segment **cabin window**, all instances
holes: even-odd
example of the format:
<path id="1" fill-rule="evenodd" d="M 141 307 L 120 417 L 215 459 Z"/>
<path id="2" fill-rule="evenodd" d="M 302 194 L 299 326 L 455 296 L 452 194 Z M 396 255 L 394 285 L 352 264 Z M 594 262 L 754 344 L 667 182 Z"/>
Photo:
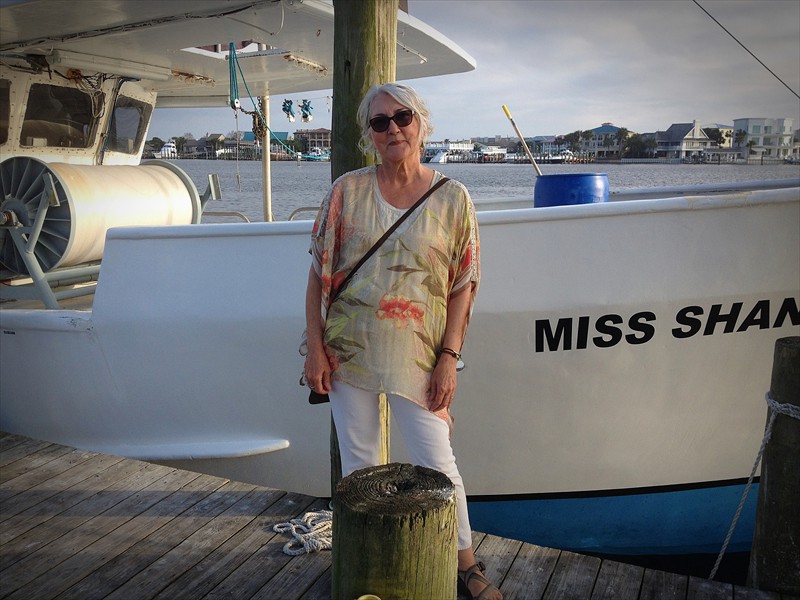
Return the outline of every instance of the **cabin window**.
<path id="1" fill-rule="evenodd" d="M 4 144 L 8 141 L 8 137 L 10 118 L 10 81 L 5 79 L 0 79 L 0 144 Z"/>
<path id="2" fill-rule="evenodd" d="M 152 112 L 152 105 L 124 96 L 120 96 L 115 106 L 108 136 L 107 151 L 136 154 L 141 146 Z"/>
<path id="3" fill-rule="evenodd" d="M 96 121 L 95 114 L 99 114 L 101 107 L 95 107 L 91 95 L 75 88 L 55 86 L 47 84 L 32 84 L 30 90 L 19 145 L 36 147 L 43 146 L 86 148 L 90 146 Z"/>

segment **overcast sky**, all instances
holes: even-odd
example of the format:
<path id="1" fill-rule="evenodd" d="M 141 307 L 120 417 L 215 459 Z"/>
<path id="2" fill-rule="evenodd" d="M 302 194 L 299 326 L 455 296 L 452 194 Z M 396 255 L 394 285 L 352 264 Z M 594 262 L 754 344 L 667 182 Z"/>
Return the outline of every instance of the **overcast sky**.
<path id="1" fill-rule="evenodd" d="M 689 122 L 733 124 L 733 119 L 747 117 L 792 117 L 795 129 L 800 127 L 800 100 L 690 0 L 409 0 L 409 13 L 449 37 L 474 58 L 478 66 L 473 72 L 409 81 L 425 98 L 433 115 L 434 140 L 515 134 L 500 106 L 506 103 L 524 136 L 561 134 L 594 128 L 607 121 L 638 133 L 667 129 L 672 123 Z M 699 0 L 700 4 L 793 90 L 800 93 L 800 0 Z M 157 109 L 149 134 L 164 139 L 190 132 L 198 138 L 209 132 L 228 133 L 236 128 L 231 109 Z M 329 90 L 302 95 L 314 98 L 314 121 L 308 124 L 287 122 L 280 110 L 282 97 L 271 100 L 272 129 L 291 132 L 299 128 L 331 127 Z M 240 128 L 247 128 L 250 120 L 240 121 Z"/>

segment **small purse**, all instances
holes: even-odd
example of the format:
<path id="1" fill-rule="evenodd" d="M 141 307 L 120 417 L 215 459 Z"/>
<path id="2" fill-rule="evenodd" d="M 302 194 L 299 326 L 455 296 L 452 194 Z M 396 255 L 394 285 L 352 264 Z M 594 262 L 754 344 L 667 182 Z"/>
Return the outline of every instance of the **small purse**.
<path id="1" fill-rule="evenodd" d="M 440 187 L 450 179 L 444 176 L 434 185 L 400 217 L 386 231 L 376 243 L 366 252 L 341 283 L 331 296 L 330 305 L 334 302 L 339 293 L 344 289 L 354 274 L 388 238 L 411 213 L 417 208 L 433 193 Z M 330 401 L 328 394 L 322 394 L 310 389 L 308 402 L 313 405 L 325 403 Z M 305 376 L 301 376 L 301 384 L 305 386 Z"/>
<path id="2" fill-rule="evenodd" d="M 309 395 L 309 400 L 308 398 L 309 404 L 313 405 L 326 403 L 330 401 L 329 394 L 321 394 L 313 390 L 310 390 Z"/>

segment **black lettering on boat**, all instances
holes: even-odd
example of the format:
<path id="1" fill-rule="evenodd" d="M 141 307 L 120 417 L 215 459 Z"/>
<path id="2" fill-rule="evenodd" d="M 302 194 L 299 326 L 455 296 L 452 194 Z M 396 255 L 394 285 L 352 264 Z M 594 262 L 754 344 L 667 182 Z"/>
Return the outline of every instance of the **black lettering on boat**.
<path id="1" fill-rule="evenodd" d="M 630 330 L 643 335 L 639 336 L 634 333 L 630 333 L 625 336 L 626 341 L 630 344 L 635 345 L 647 343 L 655 336 L 655 327 L 648 322 L 656 321 L 656 316 L 653 312 L 645 311 L 634 314 L 630 319 L 628 323 Z"/>
<path id="2" fill-rule="evenodd" d="M 572 318 L 562 318 L 557 320 L 555 332 L 552 331 L 549 320 L 545 319 L 535 321 L 535 326 L 536 352 L 544 352 L 544 343 L 547 342 L 547 349 L 550 351 L 556 351 L 560 349 L 567 350 L 571 350 L 572 338 Z M 563 348 L 559 348 L 559 344 L 563 338 Z"/>
<path id="3" fill-rule="evenodd" d="M 655 312 L 644 310 L 635 313 L 627 319 L 619 314 L 604 314 L 592 322 L 591 316 L 563 317 L 556 320 L 540 319 L 535 321 L 535 349 L 536 353 L 575 349 L 584 350 L 593 344 L 596 348 L 610 348 L 623 341 L 632 345 L 643 345 L 653 340 L 656 334 L 655 322 L 657 318 Z M 773 322 L 771 316 L 774 312 L 768 299 L 757 300 L 750 308 L 745 308 L 745 302 L 735 302 L 731 304 L 713 304 L 707 309 L 695 305 L 683 307 L 675 315 L 676 326 L 670 331 L 675 339 L 687 339 L 701 333 L 704 337 L 722 333 L 745 332 L 753 328 L 761 330 L 800 325 L 800 306 L 797 298 L 787 297 L 782 301 Z M 589 337 L 593 326 L 595 336 Z"/>
<path id="4" fill-rule="evenodd" d="M 736 331 L 741 332 L 746 330 L 751 327 L 756 326 L 760 329 L 768 329 L 770 326 L 770 320 L 769 316 L 770 310 L 770 304 L 769 300 L 760 300 L 755 305 L 748 315 L 744 319 Z"/>
<path id="5" fill-rule="evenodd" d="M 656 315 L 650 311 L 642 311 L 635 314 L 629 318 L 627 324 L 630 332 L 626 334 L 624 326 L 625 318 L 617 314 L 608 314 L 601 316 L 594 321 L 594 330 L 598 335 L 591 337 L 591 342 L 596 348 L 610 348 L 624 340 L 631 344 L 642 344 L 651 340 L 655 334 L 655 327 L 649 322 L 656 321 Z M 544 319 L 535 321 L 536 352 L 567 350 L 575 349 L 580 350 L 586 349 L 590 344 L 589 332 L 592 325 L 592 319 L 589 315 L 572 318 L 560 318 L 554 324 L 549 320 Z"/>
<path id="6" fill-rule="evenodd" d="M 586 349 L 588 341 L 588 333 L 590 320 L 590 316 L 583 316 L 578 319 L 578 335 L 576 347 L 578 349 Z"/>
<path id="7" fill-rule="evenodd" d="M 716 325 L 721 322 L 725 323 L 724 333 L 732 333 L 735 329 L 736 323 L 743 304 L 742 302 L 736 302 L 731 307 L 730 312 L 726 313 L 722 312 L 723 308 L 723 304 L 715 304 L 711 307 L 703 334 L 705 336 L 713 335 Z"/>
<path id="8" fill-rule="evenodd" d="M 787 297 L 783 302 L 776 317 L 774 325 L 775 328 L 782 327 L 787 317 L 789 317 L 791 324 L 795 326 L 800 325 L 800 308 L 798 307 L 798 303 L 796 299 L 792 297 Z"/>
<path id="9" fill-rule="evenodd" d="M 602 335 L 593 338 L 594 345 L 601 348 L 607 348 L 616 345 L 622 338 L 622 332 L 620 328 L 615 326 L 623 323 L 622 317 L 614 314 L 609 314 L 603 316 L 598 319 L 595 325 L 596 331 Z M 611 339 L 604 339 L 605 334 Z"/>
<path id="10" fill-rule="evenodd" d="M 691 337 L 697 333 L 701 329 L 702 321 L 698 317 L 704 314 L 702 307 L 696 306 L 689 306 L 680 310 L 676 316 L 676 322 L 680 325 L 688 326 L 688 330 L 680 328 L 672 328 L 673 337 L 683 339 Z"/>

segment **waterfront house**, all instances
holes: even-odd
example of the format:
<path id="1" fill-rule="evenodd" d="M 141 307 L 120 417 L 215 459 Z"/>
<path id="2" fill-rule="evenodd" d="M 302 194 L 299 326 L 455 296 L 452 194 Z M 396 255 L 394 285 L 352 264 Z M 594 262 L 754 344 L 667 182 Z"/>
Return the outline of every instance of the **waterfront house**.
<path id="1" fill-rule="evenodd" d="M 181 153 L 182 157 L 191 158 L 197 158 L 199 141 L 193 138 L 187 138 L 184 142 Z"/>
<path id="2" fill-rule="evenodd" d="M 714 139 L 714 132 L 715 130 L 719 131 L 719 137 L 715 141 L 721 150 L 732 149 L 734 145 L 734 127 L 730 124 L 710 123 L 702 126 L 703 130 L 710 139 Z"/>
<path id="3" fill-rule="evenodd" d="M 187 158 L 193 158 L 206 159 L 216 157 L 216 151 L 224 146 L 225 138 L 222 134 L 209 134 L 198 139 L 187 139 L 184 143 L 181 156 Z"/>
<path id="4" fill-rule="evenodd" d="M 207 133 L 204 139 L 206 154 L 210 157 L 215 157 L 218 150 L 224 148 L 225 140 L 225 136 L 220 133 Z"/>
<path id="5" fill-rule="evenodd" d="M 238 137 L 226 138 L 223 142 L 223 147 L 216 151 L 217 158 L 238 159 L 248 160 L 260 158 L 261 154 L 261 141 L 256 139 L 255 134 L 251 131 L 237 132 Z"/>
<path id="6" fill-rule="evenodd" d="M 331 147 L 331 129 L 319 128 L 317 129 L 299 129 L 294 132 L 294 136 L 295 140 L 303 140 L 305 152 L 310 153 L 315 149 L 327 153 Z"/>
<path id="7" fill-rule="evenodd" d="M 717 143 L 710 139 L 696 119 L 691 123 L 679 123 L 673 124 L 665 131 L 656 131 L 657 157 L 668 158 L 695 159 L 710 156 L 711 152 L 717 150 Z"/>
<path id="8" fill-rule="evenodd" d="M 585 139 L 582 138 L 580 151 L 584 153 L 588 153 L 593 155 L 597 158 L 604 158 L 619 157 L 620 153 L 620 147 L 617 137 L 621 128 L 616 126 L 609 122 L 605 122 L 600 126 L 590 130 L 593 134 L 591 138 Z"/>
<path id="9" fill-rule="evenodd" d="M 792 154 L 797 153 L 798 145 L 793 135 L 793 128 L 794 122 L 792 118 L 742 118 L 734 120 L 734 131 L 746 131 L 746 136 L 741 146 L 750 147 L 753 154 L 778 158 L 785 158 Z"/>
<path id="10" fill-rule="evenodd" d="M 526 142 L 531 150 L 536 154 L 547 156 L 548 155 L 557 155 L 568 148 L 567 144 L 557 142 L 555 134 L 548 136 L 535 136 L 532 138 L 526 138 Z"/>

